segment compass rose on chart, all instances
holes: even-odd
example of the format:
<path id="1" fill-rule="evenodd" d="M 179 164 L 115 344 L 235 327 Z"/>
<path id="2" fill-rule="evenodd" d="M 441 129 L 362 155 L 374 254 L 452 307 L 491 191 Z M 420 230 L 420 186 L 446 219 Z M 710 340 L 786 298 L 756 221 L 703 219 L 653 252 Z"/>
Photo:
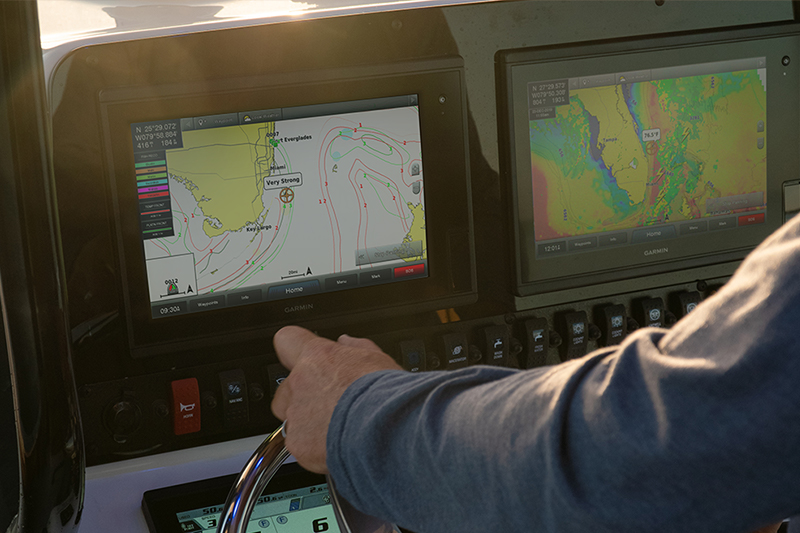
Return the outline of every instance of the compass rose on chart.
<path id="1" fill-rule="evenodd" d="M 286 204 L 291 203 L 293 200 L 295 195 L 293 190 L 287 187 L 280 190 L 279 197 L 282 202 Z"/>

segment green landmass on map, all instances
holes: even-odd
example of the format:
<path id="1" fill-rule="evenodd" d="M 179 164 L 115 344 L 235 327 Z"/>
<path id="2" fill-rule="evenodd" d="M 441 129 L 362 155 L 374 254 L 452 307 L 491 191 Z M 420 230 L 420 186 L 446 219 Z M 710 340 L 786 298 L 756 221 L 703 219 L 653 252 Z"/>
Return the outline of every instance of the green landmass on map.
<path id="1" fill-rule="evenodd" d="M 536 236 L 538 240 L 615 230 L 708 216 L 705 206 L 707 199 L 766 191 L 766 145 L 758 146 L 757 123 L 766 123 L 766 90 L 757 70 L 644 82 L 570 91 L 570 104 L 556 107 L 556 118 L 529 121 Z"/>
<path id="2" fill-rule="evenodd" d="M 426 229 L 425 220 L 425 211 L 422 203 L 415 205 L 409 201 L 407 205 L 413 216 L 411 227 L 404 239 L 402 243 L 408 243 L 418 241 L 422 242 L 422 256 L 404 258 L 408 262 L 423 259 L 427 256 Z"/>
<path id="3" fill-rule="evenodd" d="M 183 148 L 167 151 L 167 165 L 170 173 L 192 193 L 205 219 L 203 226 L 204 232 L 211 238 L 229 231 L 237 231 L 255 222 L 265 209 L 262 199 L 264 177 L 269 176 L 274 162 L 274 147 L 271 141 L 275 131 L 275 122 L 242 125 L 237 128 L 210 128 L 183 132 Z"/>

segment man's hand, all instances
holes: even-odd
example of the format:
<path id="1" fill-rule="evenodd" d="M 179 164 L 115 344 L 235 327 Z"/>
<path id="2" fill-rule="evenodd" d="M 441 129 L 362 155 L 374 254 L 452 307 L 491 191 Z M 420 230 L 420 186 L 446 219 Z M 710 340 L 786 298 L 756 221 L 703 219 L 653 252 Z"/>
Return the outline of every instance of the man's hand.
<path id="1" fill-rule="evenodd" d="M 287 421 L 285 446 L 305 469 L 320 473 L 326 473 L 326 441 L 328 428 L 335 406 L 347 387 L 360 377 L 374 371 L 388 369 L 400 369 L 394 360 L 368 339 L 358 339 L 343 335 L 336 342 L 319 337 L 307 330 L 294 326 L 287 326 L 277 332 L 272 341 L 281 362 L 291 372 L 278 388 L 271 406 L 276 417 Z"/>

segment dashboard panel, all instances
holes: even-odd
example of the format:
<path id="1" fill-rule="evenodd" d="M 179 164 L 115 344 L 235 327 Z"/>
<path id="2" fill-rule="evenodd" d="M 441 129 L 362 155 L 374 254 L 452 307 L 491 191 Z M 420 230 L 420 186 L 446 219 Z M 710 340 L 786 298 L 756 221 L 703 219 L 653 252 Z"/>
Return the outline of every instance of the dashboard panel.
<path id="1" fill-rule="evenodd" d="M 51 81 L 55 167 L 75 365 L 90 466 L 264 434 L 277 426 L 268 401 L 286 374 L 271 349 L 271 335 L 285 324 L 298 323 L 332 339 L 343 333 L 371 338 L 410 371 L 449 370 L 477 363 L 529 368 L 576 358 L 597 347 L 616 344 L 637 327 L 670 327 L 726 282 L 748 251 L 800 208 L 798 156 L 798 30 L 792 19 L 751 25 L 754 4 L 743 2 L 721 14 L 713 3 L 593 2 L 505 2 L 366 13 L 94 44 L 71 51 L 54 66 Z M 678 96 L 688 90 L 706 96 L 701 106 Z M 612 114 L 599 111 L 608 102 L 625 102 Z M 579 17 L 584 33 L 563 32 Z M 749 160 L 749 177 L 730 174 L 744 167 Z"/>

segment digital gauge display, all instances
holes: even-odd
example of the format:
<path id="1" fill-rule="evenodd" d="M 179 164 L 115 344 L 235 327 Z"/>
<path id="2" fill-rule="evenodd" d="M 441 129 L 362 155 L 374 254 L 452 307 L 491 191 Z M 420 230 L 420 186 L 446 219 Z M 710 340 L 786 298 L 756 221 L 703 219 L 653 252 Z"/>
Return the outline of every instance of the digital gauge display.
<path id="1" fill-rule="evenodd" d="M 322 484 L 261 496 L 256 504 L 247 527 L 247 532 L 272 533 L 296 533 L 319 532 L 340 533 L 331 502 L 328 484 Z M 212 506 L 176 513 L 181 532 L 217 533 L 222 510 L 222 506 Z"/>
<path id="2" fill-rule="evenodd" d="M 334 509 L 336 496 L 324 476 L 306 471 L 293 462 L 281 466 L 277 474 L 273 477 L 262 495 L 257 499 L 244 529 L 249 533 L 309 533 L 313 532 L 340 533 L 344 527 Z M 236 474 L 145 491 L 142 500 L 142 510 L 150 533 L 216 533 L 220 527 L 226 499 L 236 480 Z M 364 532 L 390 531 L 395 528 L 391 524 L 375 521 L 388 527 L 384 529 L 365 528 Z M 356 527 L 356 522 L 346 522 L 350 526 Z"/>

